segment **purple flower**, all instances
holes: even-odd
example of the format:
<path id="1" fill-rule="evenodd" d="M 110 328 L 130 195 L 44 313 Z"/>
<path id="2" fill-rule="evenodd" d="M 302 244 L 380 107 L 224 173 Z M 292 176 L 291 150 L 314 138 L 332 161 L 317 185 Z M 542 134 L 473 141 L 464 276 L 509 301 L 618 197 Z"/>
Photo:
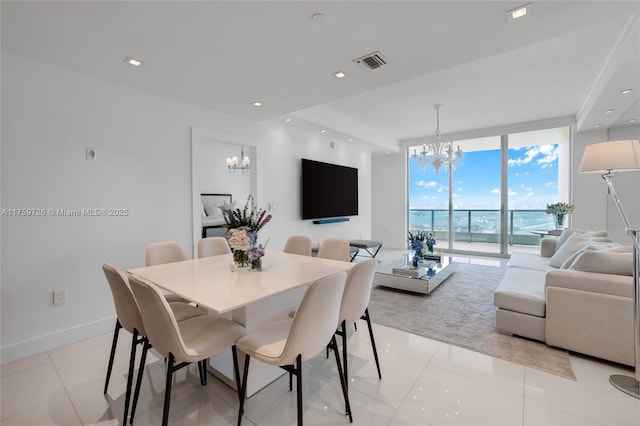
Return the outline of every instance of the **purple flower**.
<path id="1" fill-rule="evenodd" d="M 258 259 L 264 256 L 265 252 L 263 248 L 254 246 L 247 251 L 247 254 L 250 260 L 253 261 Z"/>

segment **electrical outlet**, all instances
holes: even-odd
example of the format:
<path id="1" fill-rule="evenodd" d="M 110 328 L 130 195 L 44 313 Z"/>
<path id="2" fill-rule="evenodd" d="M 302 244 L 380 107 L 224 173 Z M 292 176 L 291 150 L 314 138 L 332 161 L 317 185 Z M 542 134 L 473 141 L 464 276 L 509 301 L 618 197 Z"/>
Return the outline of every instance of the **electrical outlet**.
<path id="1" fill-rule="evenodd" d="M 53 293 L 53 303 L 54 305 L 65 304 L 67 301 L 67 289 L 64 289 L 60 290 L 54 290 Z"/>

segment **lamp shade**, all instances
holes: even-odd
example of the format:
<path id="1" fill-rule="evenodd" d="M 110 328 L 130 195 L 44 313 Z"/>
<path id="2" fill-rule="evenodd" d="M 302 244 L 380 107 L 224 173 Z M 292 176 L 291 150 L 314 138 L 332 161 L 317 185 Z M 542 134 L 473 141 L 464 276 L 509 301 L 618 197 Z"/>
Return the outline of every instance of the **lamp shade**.
<path id="1" fill-rule="evenodd" d="M 640 141 L 636 140 L 618 140 L 587 145 L 584 152 L 580 168 L 580 173 L 595 173 L 618 172 L 636 171 L 640 170 Z"/>

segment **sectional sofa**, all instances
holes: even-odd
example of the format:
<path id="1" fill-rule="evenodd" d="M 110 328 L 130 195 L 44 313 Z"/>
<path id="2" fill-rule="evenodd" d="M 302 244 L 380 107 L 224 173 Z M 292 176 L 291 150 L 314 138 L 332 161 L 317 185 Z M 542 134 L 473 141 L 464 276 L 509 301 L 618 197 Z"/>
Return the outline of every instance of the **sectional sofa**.
<path id="1" fill-rule="evenodd" d="M 545 342 L 549 345 L 627 365 L 634 366 L 633 302 L 632 247 L 617 244 L 606 238 L 607 232 L 595 232 L 567 229 L 557 238 L 543 238 L 540 254 L 519 252 L 514 252 L 511 256 L 506 274 L 494 293 L 494 303 L 497 307 L 496 316 L 496 327 L 500 332 L 524 337 Z"/>

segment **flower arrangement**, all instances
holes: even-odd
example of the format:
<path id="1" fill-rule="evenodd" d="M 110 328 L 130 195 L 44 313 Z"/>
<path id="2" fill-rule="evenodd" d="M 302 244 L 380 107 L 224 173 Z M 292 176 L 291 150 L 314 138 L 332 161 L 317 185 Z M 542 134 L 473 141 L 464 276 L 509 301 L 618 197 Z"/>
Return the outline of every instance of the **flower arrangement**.
<path id="1" fill-rule="evenodd" d="M 262 270 L 262 258 L 265 254 L 265 250 L 268 240 L 267 243 L 255 245 L 250 248 L 247 252 L 248 257 L 251 263 L 251 270 L 258 271 Z"/>
<path id="2" fill-rule="evenodd" d="M 223 226 L 228 230 L 236 228 L 245 227 L 256 233 L 259 231 L 271 220 L 272 216 L 262 209 L 257 207 L 254 199 L 252 195 L 249 195 L 243 208 L 227 209 L 223 209 L 223 216 L 226 223 Z"/>
<path id="3" fill-rule="evenodd" d="M 564 202 L 558 202 L 553 204 L 547 204 L 545 211 L 545 213 L 553 216 L 555 225 L 557 229 L 561 229 L 564 223 L 565 215 L 570 213 L 574 211 L 575 206 Z"/>
<path id="4" fill-rule="evenodd" d="M 415 267 L 419 261 L 423 259 L 426 252 L 433 252 L 433 248 L 437 242 L 433 236 L 433 233 L 424 231 L 417 231 L 415 234 L 410 231 L 408 233 L 408 240 L 409 246 L 414 252 L 413 263 Z"/>
<path id="5" fill-rule="evenodd" d="M 257 245 L 258 236 L 258 232 L 271 220 L 272 216 L 262 209 L 257 207 L 252 195 L 249 195 L 243 208 L 222 208 L 223 216 L 225 220 L 224 227 L 228 230 L 227 235 L 230 247 L 233 249 L 233 258 L 236 265 L 241 266 L 247 266 L 251 263 L 252 269 L 261 270 L 261 259 L 265 253 L 264 251 L 266 244 Z"/>
<path id="6" fill-rule="evenodd" d="M 410 248 L 416 251 L 421 251 L 425 249 L 430 252 L 432 252 L 436 242 L 432 232 L 421 231 L 417 231 L 415 234 L 410 231 L 408 233 L 408 240 Z"/>
<path id="7" fill-rule="evenodd" d="M 230 247 L 235 250 L 248 251 L 252 247 L 257 236 L 255 232 L 249 230 L 249 227 L 243 227 L 231 229 L 228 230 L 228 240 Z"/>
<path id="8" fill-rule="evenodd" d="M 545 213 L 552 215 L 559 214 L 567 214 L 573 212 L 575 206 L 564 202 L 559 202 L 552 204 L 547 204 L 546 208 Z"/>

